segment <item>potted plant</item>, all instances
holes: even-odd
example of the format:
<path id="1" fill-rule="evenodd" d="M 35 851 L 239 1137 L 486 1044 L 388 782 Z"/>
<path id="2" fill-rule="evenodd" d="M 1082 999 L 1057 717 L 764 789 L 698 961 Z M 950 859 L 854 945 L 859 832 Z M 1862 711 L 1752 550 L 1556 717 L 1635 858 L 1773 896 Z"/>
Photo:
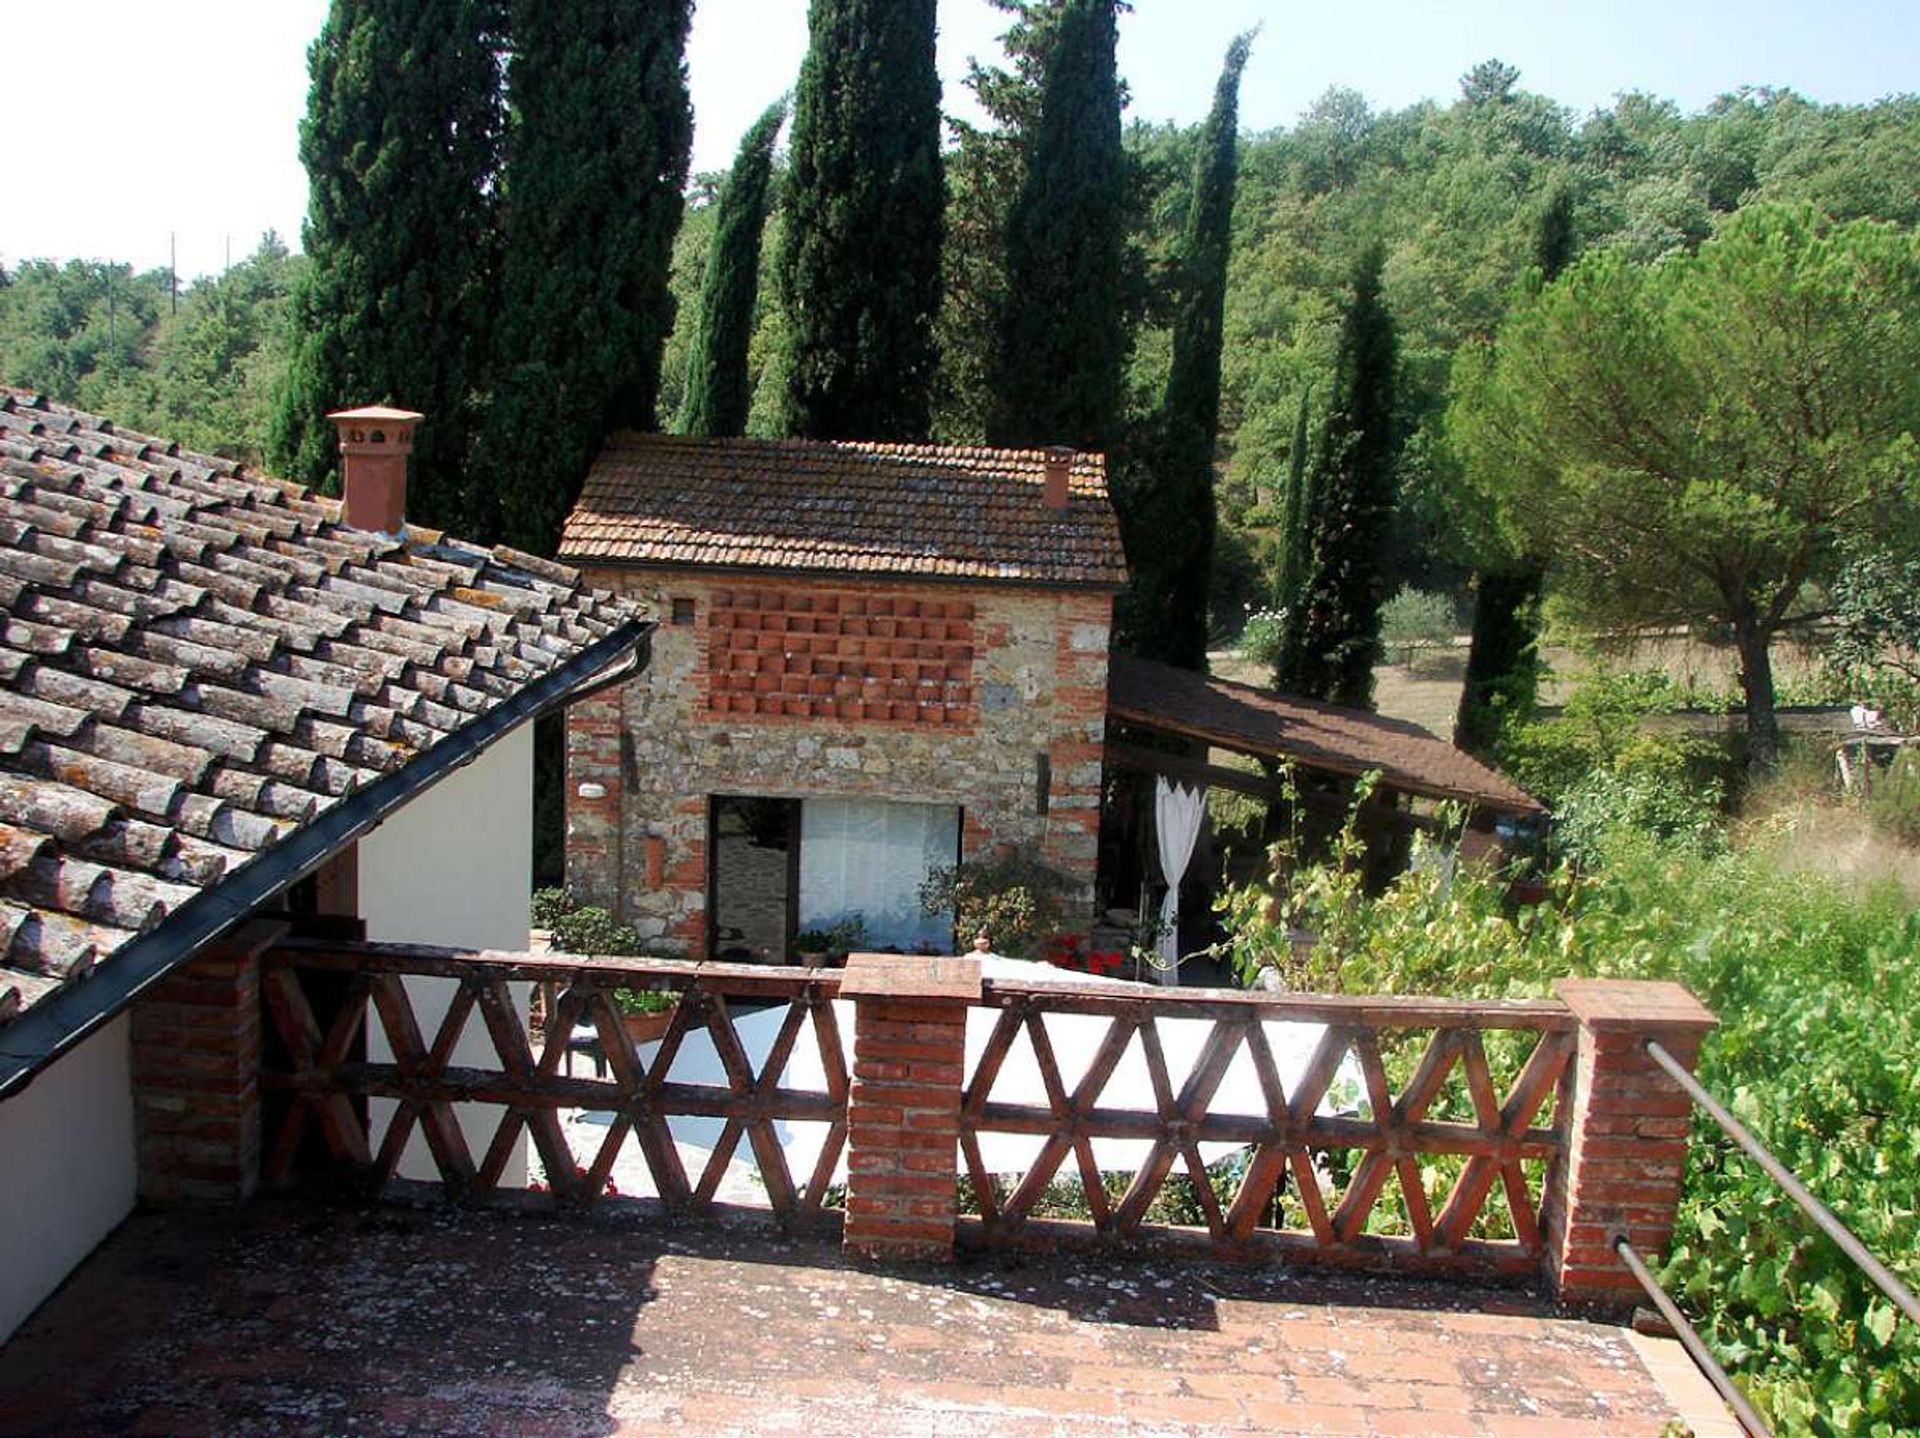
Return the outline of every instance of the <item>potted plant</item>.
<path id="1" fill-rule="evenodd" d="M 655 1041 L 663 1037 L 671 1022 L 679 1001 L 678 993 L 660 990 L 620 987 L 613 991 L 612 998 L 629 1036 L 636 1044 Z"/>
<path id="2" fill-rule="evenodd" d="M 823 928 L 812 927 L 801 930 L 794 936 L 793 949 L 803 965 L 814 967 L 830 963 L 844 963 L 848 954 L 865 946 L 869 941 L 862 914 L 856 912 L 837 923 Z"/>

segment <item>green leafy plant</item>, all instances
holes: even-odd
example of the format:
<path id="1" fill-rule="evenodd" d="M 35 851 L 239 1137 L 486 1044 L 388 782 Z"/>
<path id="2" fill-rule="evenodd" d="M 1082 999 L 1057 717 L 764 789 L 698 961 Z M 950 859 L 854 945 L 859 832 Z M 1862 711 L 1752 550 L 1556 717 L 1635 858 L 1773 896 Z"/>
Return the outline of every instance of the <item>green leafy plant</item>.
<path id="1" fill-rule="evenodd" d="M 920 892 L 923 909 L 930 914 L 954 913 L 957 932 L 964 937 L 985 933 L 997 954 L 1039 960 L 1045 939 L 1072 927 L 1069 900 L 1074 888 L 1072 881 L 1040 860 L 1030 846 L 1015 846 L 986 859 L 968 861 L 931 871 Z"/>
<path id="2" fill-rule="evenodd" d="M 1381 639 L 1387 652 L 1399 651 L 1402 664 L 1411 664 L 1417 651 L 1451 644 L 1459 626 L 1452 601 L 1445 595 L 1421 590 L 1403 589 L 1386 602 L 1381 611 Z"/>
<path id="3" fill-rule="evenodd" d="M 839 959 L 867 945 L 870 937 L 865 925 L 863 915 L 857 912 L 828 927 L 803 929 L 796 934 L 793 942 L 794 952 L 811 955 L 817 954 Z"/>
<path id="4" fill-rule="evenodd" d="M 1271 671 L 1278 662 L 1285 642 L 1287 615 L 1286 609 L 1261 609 L 1249 615 L 1239 637 L 1238 648 L 1245 659 L 1260 666 L 1263 671 Z"/>

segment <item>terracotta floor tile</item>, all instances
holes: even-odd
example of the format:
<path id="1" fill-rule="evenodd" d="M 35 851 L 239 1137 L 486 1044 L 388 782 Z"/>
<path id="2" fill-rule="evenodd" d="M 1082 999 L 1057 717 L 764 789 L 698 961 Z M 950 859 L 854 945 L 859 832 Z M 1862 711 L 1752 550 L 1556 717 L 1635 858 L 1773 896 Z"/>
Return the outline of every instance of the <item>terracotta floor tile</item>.
<path id="1" fill-rule="evenodd" d="M 1380 1438 L 1387 1434 L 1655 1435 L 1674 1411 L 1621 1329 L 1557 1319 L 1515 1293 L 1227 1267 L 1082 1258 L 971 1260 L 954 1267 L 886 1274 L 847 1267 L 833 1241 L 791 1239 L 739 1226 L 677 1227 L 627 1220 L 272 1201 L 231 1214 L 137 1213 L 0 1352 L 0 1431 L 26 1438 L 217 1433 L 226 1438 L 300 1438 L 350 1432 L 372 1438 L 461 1433 L 475 1438 L 836 1435 L 840 1438 L 1193 1438 L 1233 1432 Z M 1484 1300 L 1512 1312 L 1454 1312 Z"/>

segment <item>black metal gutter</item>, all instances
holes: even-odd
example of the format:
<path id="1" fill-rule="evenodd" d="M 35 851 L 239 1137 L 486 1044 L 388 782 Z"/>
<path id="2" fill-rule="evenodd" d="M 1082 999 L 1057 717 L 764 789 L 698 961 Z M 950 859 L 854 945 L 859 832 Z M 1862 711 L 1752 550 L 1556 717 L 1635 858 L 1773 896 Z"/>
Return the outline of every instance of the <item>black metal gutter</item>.
<path id="1" fill-rule="evenodd" d="M 377 779 L 173 911 L 160 924 L 114 951 L 91 975 L 60 990 L 0 1030 L 0 1101 L 21 1091 L 35 1075 L 128 1007 L 141 993 L 288 886 L 379 825 L 395 811 L 476 758 L 504 736 L 552 708 L 639 674 L 648 663 L 655 620 L 632 620 L 392 772 Z"/>

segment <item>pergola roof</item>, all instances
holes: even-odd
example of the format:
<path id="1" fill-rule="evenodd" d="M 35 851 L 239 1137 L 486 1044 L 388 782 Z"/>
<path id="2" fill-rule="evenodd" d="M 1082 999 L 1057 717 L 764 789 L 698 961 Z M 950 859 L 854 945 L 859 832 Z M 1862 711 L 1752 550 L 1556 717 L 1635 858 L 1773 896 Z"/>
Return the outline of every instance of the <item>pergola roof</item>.
<path id="1" fill-rule="evenodd" d="M 1109 716 L 1252 755 L 1292 761 L 1305 767 L 1354 777 L 1377 769 L 1388 786 L 1402 792 L 1464 802 L 1504 812 L 1530 814 L 1544 813 L 1543 806 L 1507 777 L 1416 725 L 1358 710 L 1319 703 L 1123 655 L 1113 655 L 1109 670 Z"/>

